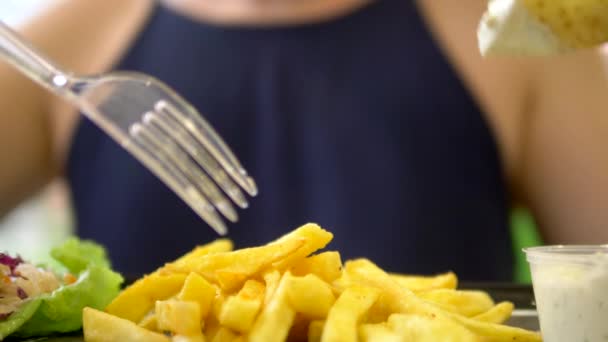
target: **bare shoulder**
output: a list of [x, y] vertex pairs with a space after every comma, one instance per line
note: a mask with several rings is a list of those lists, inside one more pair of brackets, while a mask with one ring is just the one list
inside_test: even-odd
[[440, 46], [484, 112], [497, 140], [506, 174], [513, 186], [517, 186], [517, 174], [519, 170], [521, 135], [525, 119], [524, 115], [529, 91], [528, 66], [523, 60], [505, 59], [484, 59], [480, 54], [477, 43], [476, 35], [478, 23], [487, 5], [487, 1], [477, 0], [418, 0], [419, 7]]

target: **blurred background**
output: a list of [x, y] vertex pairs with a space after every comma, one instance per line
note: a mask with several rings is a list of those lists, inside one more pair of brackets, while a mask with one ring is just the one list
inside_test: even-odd
[[[0, 250], [8, 250], [18, 253], [31, 260], [45, 261], [47, 257], [49, 248], [63, 239], [72, 231], [72, 220], [69, 208], [69, 201], [64, 185], [60, 181], [51, 185], [36, 197], [16, 210], [6, 218], [0, 221]], [[1, 0], [0, 5], [0, 18], [8, 24], [14, 26], [18, 26], [57, 0]]]
[[[48, 250], [73, 232], [73, 219], [71, 214], [69, 197], [64, 184], [60, 182], [55, 182], [37, 196], [17, 209], [5, 219], [0, 220], [0, 251], [8, 251], [19, 254], [27, 259], [39, 261], [46, 261], [48, 257]], [[532, 217], [524, 208], [514, 208], [512, 215], [512, 222], [511, 226], [514, 243], [514, 248], [513, 252], [516, 258], [516, 273], [514, 278], [515, 282], [529, 283], [530, 279], [528, 266], [521, 252], [521, 248], [541, 243]], [[42, 10], [60, 0], [0, 0], [0, 19], [12, 26], [19, 26]]]

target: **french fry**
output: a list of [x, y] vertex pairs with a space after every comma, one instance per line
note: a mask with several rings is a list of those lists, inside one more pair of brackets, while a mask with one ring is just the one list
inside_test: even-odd
[[291, 269], [292, 274], [296, 276], [304, 276], [311, 273], [317, 275], [326, 282], [331, 283], [339, 278], [342, 273], [342, 261], [339, 253], [334, 251], [328, 251], [330, 252], [325, 252], [305, 258], [294, 265]]
[[135, 322], [139, 322], [154, 306], [157, 300], [164, 300], [178, 293], [185, 281], [187, 275], [181, 274], [162, 275], [154, 273], [144, 277], [122, 291], [107, 307], [105, 311], [113, 315]]
[[237, 332], [244, 333], [248, 332], [251, 328], [264, 300], [264, 294], [265, 288], [263, 284], [255, 280], [248, 280], [238, 294], [227, 297], [222, 306], [218, 317], [220, 324]]
[[404, 338], [404, 341], [429, 342], [434, 342], [438, 341], [447, 342], [478, 342], [482, 340], [466, 328], [450, 319], [439, 316], [431, 317], [419, 315], [407, 314], [394, 314], [389, 317], [388, 324], [391, 329]]
[[87, 307], [83, 309], [83, 327], [85, 341], [92, 342], [113, 342], [120, 341], [143, 342], [170, 342], [169, 338], [162, 334], [150, 331], [140, 327], [131, 321]]
[[223, 290], [227, 292], [231, 292], [241, 286], [247, 279], [250, 275], [231, 270], [217, 270], [215, 276], [216, 274], [216, 280], [218, 284]]
[[378, 289], [371, 287], [354, 286], [345, 290], [336, 301], [334, 305], [330, 310], [323, 330], [323, 334], [321, 340], [323, 342], [358, 342], [358, 337], [357, 326], [367, 312], [378, 298], [381, 292]]
[[407, 340], [402, 336], [392, 330], [385, 324], [377, 323], [379, 324], [364, 324], [359, 327], [359, 337], [362, 342], [405, 342], [411, 340]]
[[308, 342], [320, 342], [322, 336], [325, 323], [325, 321], [318, 320], [314, 320], [309, 323], [308, 332]]
[[211, 282], [218, 283], [218, 271], [222, 282], [219, 284], [224, 291], [231, 291], [241, 286], [245, 279], [254, 275], [263, 269], [271, 265], [275, 262], [285, 259], [296, 252], [306, 244], [307, 240], [303, 238], [294, 237], [260, 247], [247, 248], [231, 252], [223, 253], [208, 254], [184, 263], [168, 265], [164, 268], [164, 272], [189, 274], [191, 272], [196, 272]]
[[380, 294], [378, 299], [372, 306], [369, 311], [367, 315], [367, 323], [374, 324], [382, 323], [386, 322], [391, 313], [395, 313], [390, 309], [392, 309], [389, 304], [387, 299], [386, 299], [384, 294]]
[[156, 301], [156, 311], [158, 329], [162, 331], [169, 331], [176, 335], [193, 336], [202, 334], [200, 306], [197, 302], [191, 302], [175, 300], [168, 300], [164, 301]]
[[184, 301], [192, 301], [198, 303], [200, 307], [200, 311], [202, 319], [206, 318], [210, 311], [216, 294], [216, 288], [205, 279], [196, 273], [192, 272], [187, 277], [181, 290], [178, 294], [177, 299]]
[[448, 311], [470, 317], [480, 314], [489, 310], [494, 306], [494, 302], [487, 293], [481, 291], [461, 290], [438, 289], [436, 290], [425, 291], [417, 293], [418, 296], [423, 299], [433, 303], [445, 310]]
[[171, 338], [171, 342], [206, 342], [204, 335], [186, 336], [180, 335], [176, 335]]
[[254, 342], [284, 341], [288, 335], [290, 329], [294, 321], [296, 313], [294, 309], [289, 304], [287, 296], [287, 286], [291, 275], [288, 270], [282, 277], [276, 290], [273, 294], [268, 303], [263, 309], [250, 331], [248, 341]]
[[503, 323], [509, 319], [513, 311], [514, 307], [513, 303], [509, 302], [502, 302], [491, 308], [485, 312], [478, 315], [473, 318], [479, 321], [499, 324]]
[[229, 252], [233, 250], [233, 242], [227, 239], [218, 239], [214, 241], [204, 245], [195, 247], [192, 251], [179, 258], [172, 263], [177, 264], [184, 264], [203, 256], [209, 254], [224, 253]]
[[323, 229], [315, 224], [306, 224], [285, 235], [269, 245], [279, 244], [283, 244], [288, 241], [293, 240], [304, 240], [305, 242], [303, 247], [285, 258], [274, 262], [273, 267], [279, 270], [285, 270], [295, 263], [307, 257], [316, 251], [325, 247], [333, 238], [333, 234]]
[[239, 336], [236, 333], [225, 327], [221, 327], [217, 332], [211, 341], [212, 342], [232, 342], [236, 340]]
[[219, 325], [219, 318], [221, 314], [222, 309], [228, 295], [227, 295], [223, 293], [217, 293], [215, 297], [213, 302], [212, 309], [212, 316], [217, 320]]
[[299, 313], [303, 314], [308, 317], [314, 319], [322, 319], [326, 317], [335, 300], [331, 287], [317, 276], [312, 274], [309, 274], [303, 277], [289, 277], [287, 287], [286, 285], [287, 296], [292, 307]]
[[275, 292], [278, 287], [279, 283], [281, 279], [281, 274], [277, 269], [272, 271], [266, 272], [263, 276], [265, 283], [265, 289], [264, 306], [268, 305]]
[[[136, 322], [140, 321], [155, 305], [155, 301], [166, 299], [176, 294], [183, 285], [186, 278], [186, 274], [171, 274], [165, 270], [166, 266], [140, 279], [128, 287], [108, 305], [105, 312]], [[231, 251], [233, 246], [231, 241], [224, 239], [220, 239], [213, 242], [197, 247], [187, 254], [176, 260], [173, 264], [180, 264], [190, 262], [205, 255]]]
[[439, 289], [456, 289], [458, 285], [458, 278], [452, 271], [447, 273], [441, 274], [434, 276], [417, 276], [413, 275], [391, 274], [391, 278], [401, 286], [415, 292]]
[[204, 336], [207, 341], [213, 341], [213, 339], [221, 327], [221, 326], [215, 315], [209, 315], [209, 316], [205, 322], [203, 332]]
[[143, 328], [146, 329], [153, 331], [160, 332], [158, 329], [157, 318], [156, 314], [152, 313], [144, 317], [138, 325]]
[[433, 317], [438, 316], [444, 318], [449, 318], [454, 320], [473, 332], [480, 336], [489, 338], [493, 341], [498, 341], [541, 342], [540, 334], [522, 329], [495, 324], [482, 322], [456, 314], [445, 311], [434, 305], [419, 298], [412, 292], [402, 287], [393, 280], [389, 275], [370, 261], [366, 259], [360, 259], [345, 263], [345, 270], [352, 279], [364, 285], [375, 287], [382, 290], [393, 312], [402, 313], [409, 313]]

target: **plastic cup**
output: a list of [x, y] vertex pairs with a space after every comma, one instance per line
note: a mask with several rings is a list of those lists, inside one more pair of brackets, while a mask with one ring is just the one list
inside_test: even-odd
[[540, 321], [541, 333], [545, 342], [569, 342], [580, 341], [591, 342], [608, 341], [608, 245], [597, 246], [552, 246], [536, 247], [524, 249], [531, 269], [535, 299]]

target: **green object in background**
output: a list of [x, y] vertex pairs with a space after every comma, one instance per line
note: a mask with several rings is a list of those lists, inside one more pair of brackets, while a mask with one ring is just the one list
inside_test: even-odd
[[514, 273], [514, 281], [518, 283], [529, 284], [531, 283], [531, 277], [529, 265], [523, 252], [522, 253], [522, 248], [537, 246], [543, 243], [533, 217], [529, 211], [524, 208], [518, 207], [513, 209], [511, 216], [511, 229], [514, 251], [514, 258], [515, 262]]

